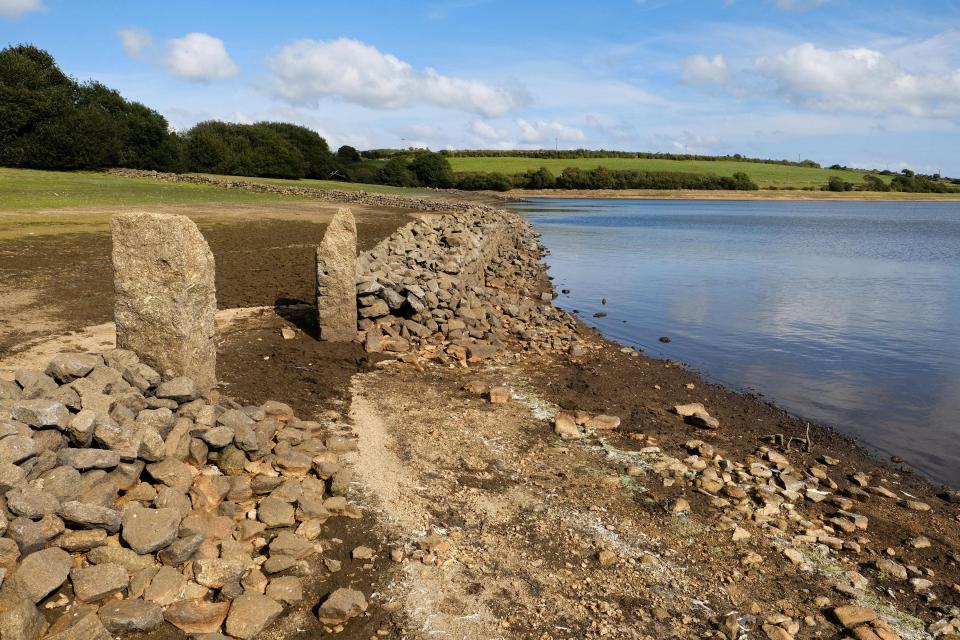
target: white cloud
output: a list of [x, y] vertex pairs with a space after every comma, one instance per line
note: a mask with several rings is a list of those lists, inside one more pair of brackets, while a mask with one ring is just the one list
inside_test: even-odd
[[193, 81], [208, 81], [226, 79], [236, 76], [239, 72], [239, 68], [230, 56], [222, 40], [209, 34], [193, 32], [181, 37], [167, 40], [157, 47], [150, 32], [139, 28], [129, 28], [118, 31], [117, 34], [127, 55], [132, 58], [163, 66], [176, 76]]
[[126, 53], [129, 57], [136, 58], [140, 58], [144, 52], [153, 46], [153, 39], [149, 32], [143, 29], [132, 28], [119, 30], [117, 34]]
[[520, 131], [520, 141], [529, 144], [537, 144], [557, 139], [567, 142], [585, 142], [587, 138], [582, 130], [557, 122], [538, 121], [533, 123], [523, 119], [517, 119], [516, 123]]
[[726, 81], [729, 76], [729, 71], [725, 60], [722, 55], [716, 54], [711, 58], [701, 55], [694, 55], [687, 58], [683, 63], [681, 71], [681, 81], [689, 85], [699, 85], [711, 83], [720, 83]]
[[499, 129], [488, 123], [480, 120], [474, 120], [469, 127], [469, 132], [481, 139], [491, 141], [497, 141], [505, 139], [508, 135], [506, 131]]
[[396, 109], [418, 105], [430, 105], [479, 113], [486, 116], [502, 115], [517, 105], [514, 96], [505, 89], [481, 82], [442, 75], [430, 67], [420, 71], [392, 55], [383, 53], [373, 47], [352, 39], [342, 38], [330, 41], [301, 40], [283, 47], [267, 61], [272, 74], [273, 93], [278, 97], [296, 105], [317, 105], [321, 98], [334, 97], [375, 109]]
[[45, 10], [45, 8], [41, 0], [0, 0], [0, 17], [13, 20], [27, 13]]
[[903, 113], [923, 117], [960, 117], [960, 68], [937, 74], [915, 74], [909, 72], [881, 52], [865, 48], [830, 50], [821, 49], [810, 43], [805, 43], [773, 56], [757, 58], [755, 65], [757, 70], [774, 81], [781, 96], [789, 102], [816, 109], [837, 110], [878, 114]]
[[164, 60], [165, 66], [177, 76], [190, 80], [205, 81], [230, 78], [238, 74], [239, 69], [227, 52], [223, 40], [206, 34], [193, 32], [179, 38], [175, 38], [167, 41], [168, 50]]

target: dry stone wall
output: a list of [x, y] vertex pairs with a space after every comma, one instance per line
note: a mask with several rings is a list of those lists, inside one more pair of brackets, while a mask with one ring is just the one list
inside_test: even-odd
[[572, 339], [573, 319], [552, 306], [549, 284], [539, 292], [530, 286], [542, 275], [541, 248], [529, 224], [515, 213], [475, 204], [470, 210], [410, 223], [359, 257], [357, 292], [360, 332], [364, 332], [367, 351], [403, 351], [426, 345], [443, 346], [460, 359], [492, 357], [511, 334], [533, 347], [569, 348]]

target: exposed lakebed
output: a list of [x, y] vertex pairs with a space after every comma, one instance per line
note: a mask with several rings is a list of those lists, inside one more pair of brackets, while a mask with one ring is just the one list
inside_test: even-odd
[[[570, 289], [556, 300], [562, 308], [579, 310], [581, 317], [611, 338], [643, 349], [651, 355], [682, 361], [713, 380], [757, 393], [804, 418], [831, 425], [882, 454], [898, 455], [933, 479], [960, 486], [960, 202], [686, 201], [537, 199], [517, 205], [542, 235], [557, 290]], [[672, 338], [668, 345], [657, 341], [662, 335]]]

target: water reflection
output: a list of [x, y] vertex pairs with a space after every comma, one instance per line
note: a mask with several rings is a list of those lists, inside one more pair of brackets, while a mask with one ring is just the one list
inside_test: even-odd
[[[796, 414], [833, 425], [883, 453], [900, 455], [935, 479], [960, 486], [960, 327], [960, 203], [915, 203], [545, 200], [521, 205], [552, 253], [547, 260], [557, 286], [573, 290], [557, 302], [593, 323], [615, 340], [646, 348], [655, 355], [683, 360], [716, 380], [740, 388], [755, 389]], [[656, 342], [660, 335], [672, 336], [669, 346]], [[601, 308], [608, 314], [604, 319], [590, 317]]]

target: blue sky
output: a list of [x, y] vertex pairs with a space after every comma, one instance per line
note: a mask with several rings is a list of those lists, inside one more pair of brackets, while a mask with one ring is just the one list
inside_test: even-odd
[[65, 71], [80, 79], [94, 78], [160, 111], [179, 129], [209, 118], [246, 122], [267, 119], [299, 122], [320, 131], [334, 146], [464, 148], [597, 148], [801, 158], [866, 167], [960, 173], [960, 1], [744, 0], [600, 0], [577, 2], [503, 0], [220, 2], [165, 1], [162, 5], [118, 1], [0, 0], [0, 45], [28, 42], [49, 50]]

